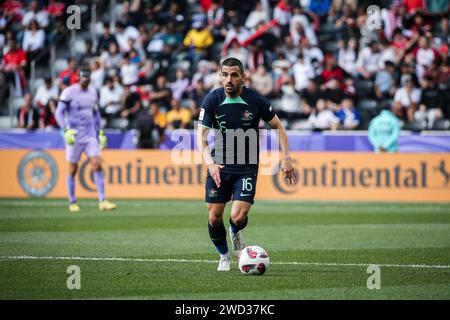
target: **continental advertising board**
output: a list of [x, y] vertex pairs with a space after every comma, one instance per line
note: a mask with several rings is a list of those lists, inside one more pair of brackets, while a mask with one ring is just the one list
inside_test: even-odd
[[[298, 175], [298, 182], [294, 185], [288, 185], [278, 171], [278, 159], [272, 155], [268, 162], [268, 154], [261, 154], [261, 169], [258, 178], [256, 200], [358, 200], [381, 201], [438, 202], [450, 202], [450, 153], [420, 154], [325, 153], [308, 153], [294, 152], [292, 155]], [[206, 172], [197, 154], [187, 161], [177, 161], [181, 158], [170, 151], [145, 151], [107, 150], [102, 153], [103, 166], [106, 180], [106, 191], [109, 198], [204, 199], [204, 184]], [[0, 198], [11, 197], [18, 198], [33, 197], [66, 198], [65, 178], [67, 167], [64, 150], [0, 150], [0, 174], [2, 181], [0, 185]], [[96, 198], [95, 185], [90, 167], [86, 158], [81, 159], [76, 187], [77, 196], [81, 198]]]

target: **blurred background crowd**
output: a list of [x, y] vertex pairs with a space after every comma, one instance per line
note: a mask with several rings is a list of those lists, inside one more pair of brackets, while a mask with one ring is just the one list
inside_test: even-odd
[[[166, 129], [193, 128], [203, 99], [210, 90], [220, 87], [219, 72], [220, 61], [229, 55], [240, 59], [245, 66], [246, 86], [254, 88], [268, 98], [288, 130], [367, 130], [370, 121], [384, 109], [390, 109], [400, 119], [403, 130], [450, 130], [449, 0], [396, 0], [374, 1], [340, 0], [226, 0], [195, 0], [69, 1], [45, 0], [22, 1], [6, 0], [0, 4], [0, 112], [2, 116], [14, 118], [10, 126], [31, 129], [57, 128], [54, 115], [59, 92], [77, 81], [78, 69], [88, 67], [91, 71], [91, 85], [98, 90], [99, 106], [105, 128], [132, 129], [158, 133], [159, 137], [153, 143], [156, 148]], [[72, 3], [81, 8], [81, 30], [70, 30], [66, 24], [70, 16], [66, 10]]]

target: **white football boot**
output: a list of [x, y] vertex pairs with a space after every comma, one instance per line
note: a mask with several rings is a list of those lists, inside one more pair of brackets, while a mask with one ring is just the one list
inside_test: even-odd
[[231, 262], [231, 258], [229, 254], [225, 255], [220, 255], [220, 256], [219, 267], [218, 265], [217, 271], [230, 271]]
[[240, 232], [234, 233], [232, 230], [231, 226], [230, 225], [229, 232], [233, 250], [236, 257], [238, 260], [241, 253], [241, 251], [246, 247], [243, 235], [243, 230], [238, 231]]

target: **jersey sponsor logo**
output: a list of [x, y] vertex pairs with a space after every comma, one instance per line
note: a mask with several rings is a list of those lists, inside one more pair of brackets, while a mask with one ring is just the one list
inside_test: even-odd
[[200, 121], [203, 120], [205, 112], [205, 109], [203, 108], [201, 108], [199, 116], [199, 119]]
[[52, 156], [42, 151], [32, 151], [25, 155], [21, 160], [18, 167], [18, 178], [21, 188], [29, 195], [33, 197], [42, 197], [48, 194], [56, 184], [58, 179], [58, 167]]

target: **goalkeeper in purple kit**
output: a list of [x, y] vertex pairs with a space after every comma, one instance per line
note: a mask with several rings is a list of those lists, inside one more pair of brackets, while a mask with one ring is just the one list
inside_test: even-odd
[[101, 118], [97, 106], [98, 95], [95, 89], [89, 86], [90, 78], [90, 72], [82, 69], [79, 73], [79, 81], [63, 90], [60, 96], [55, 115], [56, 120], [59, 126], [63, 130], [66, 147], [66, 159], [69, 164], [69, 172], [66, 178], [67, 189], [70, 203], [69, 208], [70, 212], [76, 212], [80, 210], [75, 198], [75, 178], [82, 152], [86, 153], [94, 172], [94, 178], [98, 193], [100, 210], [114, 210], [117, 206], [105, 199], [104, 176], [99, 155], [100, 155], [100, 150], [106, 147], [107, 140], [101, 127]]

